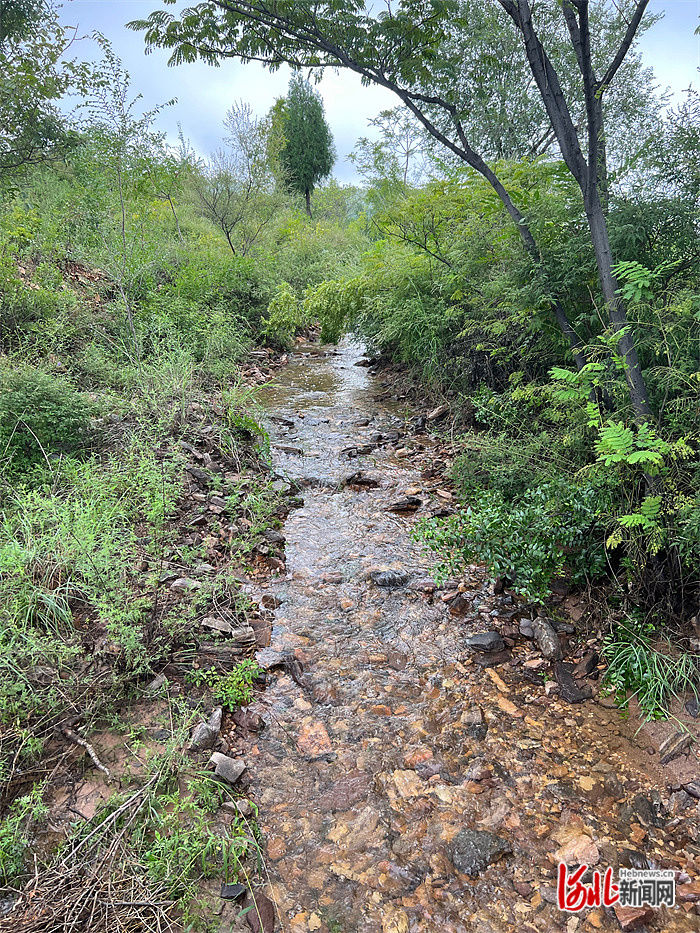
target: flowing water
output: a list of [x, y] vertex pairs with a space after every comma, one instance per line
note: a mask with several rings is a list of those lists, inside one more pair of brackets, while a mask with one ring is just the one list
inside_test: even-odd
[[[285, 523], [287, 574], [264, 591], [279, 600], [270, 647], [262, 652], [272, 671], [263, 702], [268, 724], [247, 756], [266, 841], [266, 864], [282, 930], [365, 933], [620, 929], [614, 913], [600, 909], [581, 917], [561, 914], [555, 903], [556, 863], [565, 850], [602, 865], [633, 864], [637, 858], [691, 872], [699, 850], [690, 837], [688, 813], [658, 819], [652, 792], [665, 790], [646, 753], [616, 711], [593, 702], [574, 706], [547, 694], [543, 678], [528, 674], [522, 662], [534, 654], [529, 644], [518, 648], [490, 674], [463, 645], [475, 624], [453, 616], [430, 582], [430, 561], [411, 537], [412, 524], [440, 500], [421, 474], [434, 444], [429, 435], [408, 438], [415, 456], [396, 455], [396, 442], [354, 459], [345, 450], [404, 427], [398, 409], [376, 399], [383, 389], [361, 365], [362, 349], [346, 341], [338, 351], [307, 347], [279, 375], [263, 396], [278, 470], [304, 485], [304, 503]], [[509, 851], [471, 876], [458, 870], [461, 831], [472, 829], [495, 834]], [[481, 630], [514, 614], [510, 597], [493, 595], [481, 570], [473, 568], [465, 584]], [[699, 917], [690, 904], [652, 921], [653, 929], [698, 930]], [[417, 489], [425, 505], [416, 517], [386, 511], [389, 502]], [[377, 586], [368, 574], [391, 567], [409, 578], [398, 587]], [[344, 484], [343, 479], [360, 468], [380, 482], [376, 489]]]

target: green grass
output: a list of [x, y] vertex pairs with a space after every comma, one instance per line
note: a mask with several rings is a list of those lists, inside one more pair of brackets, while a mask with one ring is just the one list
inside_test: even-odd
[[700, 670], [697, 657], [674, 648], [669, 640], [655, 635], [652, 628], [627, 619], [618, 624], [604, 641], [603, 654], [608, 663], [604, 681], [622, 708], [627, 709], [631, 698], [636, 699], [646, 720], [667, 718], [669, 703], [674, 699], [680, 700], [690, 692], [697, 697], [700, 690]]

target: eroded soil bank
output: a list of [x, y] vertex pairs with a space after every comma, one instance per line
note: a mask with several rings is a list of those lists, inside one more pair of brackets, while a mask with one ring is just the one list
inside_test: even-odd
[[[674, 793], [635, 725], [596, 700], [570, 705], [549, 685], [530, 643], [521, 640], [489, 668], [465, 644], [466, 637], [513, 620], [515, 607], [508, 594], [495, 595], [482, 571], [473, 567], [462, 589], [478, 620], [455, 617], [431, 581], [429, 561], [409, 534], [416, 519], [439, 509], [448, 496], [431, 474], [434, 439], [416, 434], [405, 448], [395, 432], [404, 425], [397, 409], [376, 399], [382, 389], [360, 364], [362, 349], [346, 342], [338, 351], [306, 347], [263, 394], [277, 468], [305, 486], [304, 507], [292, 513], [285, 526], [287, 574], [263, 590], [268, 603], [279, 600], [270, 647], [258, 652], [271, 680], [261, 704], [267, 725], [246, 753], [265, 836], [270, 895], [277, 905], [277, 928], [291, 931], [412, 933], [418, 931], [608, 930], [641, 928], [686, 931], [699, 929], [698, 801], [684, 791]], [[595, 909], [567, 918], [555, 905], [556, 864], [562, 858], [573, 863], [677, 869], [677, 908], [657, 913]], [[413, 514], [398, 514], [386, 508], [406, 495], [421, 499]], [[684, 766], [698, 770], [695, 752]]]

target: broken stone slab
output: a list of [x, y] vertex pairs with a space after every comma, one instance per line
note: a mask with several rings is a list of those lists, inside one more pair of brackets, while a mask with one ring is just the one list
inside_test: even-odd
[[224, 619], [212, 616], [207, 616], [200, 621], [200, 626], [206, 629], [228, 635], [232, 634], [234, 630], [230, 622]]
[[591, 650], [585, 654], [583, 658], [576, 664], [573, 670], [574, 675], [583, 677], [591, 675], [596, 669], [600, 659], [597, 651]]
[[183, 594], [197, 590], [201, 588], [201, 583], [191, 578], [182, 577], [173, 581], [170, 585], [170, 590], [176, 593]]
[[533, 635], [534, 641], [544, 657], [548, 660], [560, 660], [563, 656], [561, 644], [558, 636], [551, 624], [545, 618], [539, 617], [532, 622]]
[[244, 885], [237, 883], [228, 883], [222, 882], [220, 892], [220, 897], [223, 899], [236, 901], [242, 898], [246, 894], [247, 889]]
[[463, 829], [454, 838], [450, 847], [450, 856], [457, 870], [472, 877], [476, 877], [490, 865], [512, 852], [512, 848], [509, 842], [496, 834], [484, 830]]
[[386, 508], [386, 511], [397, 513], [414, 512], [421, 507], [423, 503], [421, 499], [414, 495], [408, 496], [408, 495], [390, 503]]
[[560, 688], [560, 697], [567, 702], [574, 704], [580, 703], [592, 697], [592, 690], [587, 686], [581, 689], [574, 679], [569, 666], [560, 661], [555, 661], [553, 666], [555, 678]]
[[623, 931], [631, 931], [639, 929], [654, 918], [655, 912], [652, 908], [644, 906], [642, 907], [622, 907], [616, 904], [614, 908], [616, 917], [620, 926]]
[[679, 731], [671, 735], [664, 740], [659, 748], [659, 753], [661, 757], [661, 763], [666, 764], [678, 757], [689, 748], [692, 743], [692, 736], [687, 732], [681, 732]]
[[220, 732], [222, 721], [222, 708], [215, 708], [207, 722], [200, 722], [194, 728], [189, 747], [191, 751], [206, 749], [213, 747], [217, 740]]
[[522, 636], [528, 639], [533, 639], [534, 637], [533, 621], [529, 619], [521, 619], [519, 623], [519, 631]]
[[488, 632], [480, 633], [470, 636], [465, 641], [466, 645], [474, 651], [485, 652], [499, 652], [505, 650], [505, 644], [501, 634], [493, 630]]
[[232, 813], [236, 816], [240, 816], [246, 818], [252, 816], [255, 812], [255, 808], [251, 801], [243, 798], [232, 801], [227, 801], [222, 804], [222, 809], [226, 810]]
[[246, 764], [244, 760], [239, 758], [235, 759], [218, 752], [214, 752], [208, 761], [215, 766], [215, 775], [233, 786], [238, 781], [246, 769]]
[[202, 483], [209, 483], [211, 480], [211, 474], [208, 472], [192, 465], [186, 465], [185, 469], [195, 479]]
[[446, 402], [427, 413], [426, 418], [427, 421], [432, 422], [436, 421], [440, 419], [446, 415], [449, 411], [449, 406]]
[[411, 575], [405, 571], [391, 570], [371, 570], [368, 577], [378, 586], [388, 588], [401, 586], [407, 583]]
[[234, 630], [231, 636], [224, 641], [210, 642], [203, 642], [199, 645], [198, 654], [203, 665], [215, 667], [218, 672], [228, 672], [234, 664], [240, 660], [240, 655], [248, 651], [256, 645], [254, 629], [248, 624]]

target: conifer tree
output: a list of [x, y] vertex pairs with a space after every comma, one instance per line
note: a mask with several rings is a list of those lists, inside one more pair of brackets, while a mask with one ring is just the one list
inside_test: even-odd
[[301, 75], [295, 73], [290, 80], [287, 97], [282, 101], [281, 112], [282, 132], [284, 139], [279, 155], [287, 187], [292, 191], [304, 196], [307, 214], [311, 217], [311, 196], [318, 183], [330, 174], [335, 158], [335, 152], [332, 135], [326, 120], [322, 101], [319, 95]]

